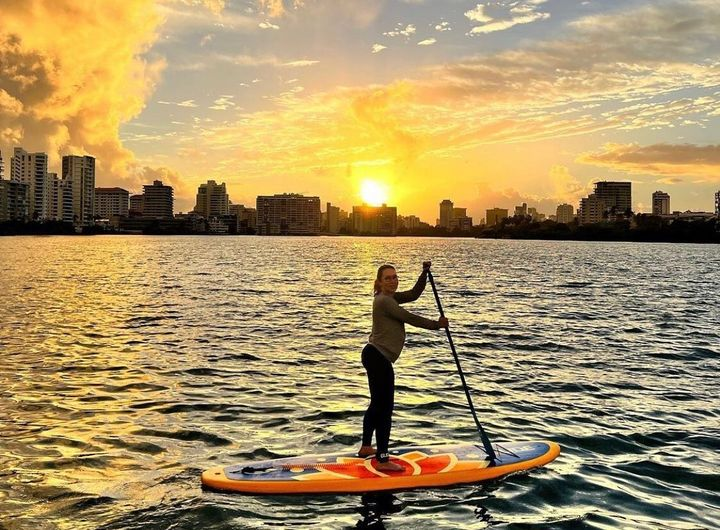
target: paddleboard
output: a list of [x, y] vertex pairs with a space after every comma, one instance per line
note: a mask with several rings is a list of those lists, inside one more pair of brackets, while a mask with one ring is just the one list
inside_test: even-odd
[[258, 494], [354, 493], [439, 487], [479, 482], [542, 466], [554, 460], [561, 451], [557, 443], [545, 441], [507, 442], [493, 444], [498, 459], [491, 464], [481, 445], [465, 444], [446, 444], [395, 448], [390, 451], [390, 460], [402, 466], [404, 470], [395, 472], [379, 471], [376, 467], [377, 461], [374, 457], [358, 458], [356, 454], [344, 453], [320, 454], [241, 463], [225, 467], [215, 467], [202, 472], [202, 485], [213, 490]]

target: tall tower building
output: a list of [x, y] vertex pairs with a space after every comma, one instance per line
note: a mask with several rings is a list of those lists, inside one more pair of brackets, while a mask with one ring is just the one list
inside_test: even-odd
[[715, 193], [715, 215], [720, 218], [720, 191], [719, 191]]
[[210, 180], [205, 184], [201, 184], [198, 189], [194, 211], [206, 219], [213, 217], [217, 217], [229, 214], [229, 198], [226, 189], [225, 183], [217, 184], [214, 180]]
[[155, 180], [152, 185], [144, 185], [143, 217], [162, 219], [173, 219], [173, 187], [164, 185], [159, 181]]
[[598, 199], [604, 203], [609, 212], [614, 210], [617, 214], [622, 214], [627, 210], [632, 210], [631, 187], [631, 182], [624, 182], [602, 181], [595, 184], [595, 194]]
[[75, 224], [85, 226], [94, 224], [95, 190], [95, 158], [90, 156], [84, 156], [68, 155], [63, 157], [62, 162], [62, 179], [71, 182], [73, 201], [73, 215]]
[[2, 153], [0, 150], [0, 180], [3, 180], [4, 178], [4, 162], [2, 157]]
[[29, 187], [29, 213], [30, 219], [42, 220], [49, 217], [50, 197], [51, 197], [49, 179], [47, 172], [48, 158], [47, 153], [28, 153], [23, 149], [16, 146], [11, 162], [11, 180], [24, 183]]
[[52, 192], [51, 193], [51, 206], [49, 215], [52, 219], [69, 223], [73, 223], [75, 214], [74, 212], [72, 180], [58, 179], [55, 173], [49, 173]]
[[564, 203], [559, 205], [556, 210], [556, 222], [561, 223], [568, 224], [572, 222], [574, 217], [574, 208], [572, 205]]
[[448, 199], [444, 199], [439, 206], [440, 211], [439, 220], [438, 226], [448, 229], [450, 229], [451, 221], [453, 217], [453, 210], [454, 206], [453, 202]]
[[670, 212], [670, 195], [662, 191], [657, 191], [652, 194], [652, 215], [668, 215]]
[[597, 223], [603, 221], [606, 217], [605, 213], [612, 217], [616, 215], [623, 215], [628, 211], [632, 211], [631, 182], [622, 182], [602, 181], [595, 183], [595, 192], [585, 198], [581, 199], [580, 205], [578, 209], [578, 219], [581, 224]]
[[330, 202], [326, 202], [326, 227], [327, 232], [334, 234], [338, 233], [340, 228], [339, 221], [340, 211], [340, 207], [332, 206]]

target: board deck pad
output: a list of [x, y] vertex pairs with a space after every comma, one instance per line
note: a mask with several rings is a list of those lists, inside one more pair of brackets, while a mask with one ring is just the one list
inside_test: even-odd
[[492, 445], [497, 453], [497, 461], [491, 465], [482, 446], [473, 444], [447, 444], [393, 448], [390, 452], [390, 460], [404, 467], [400, 472], [381, 472], [374, 467], [377, 461], [374, 457], [360, 458], [352, 453], [319, 454], [242, 463], [225, 467], [215, 467], [202, 472], [202, 485], [214, 490], [261, 494], [342, 493], [353, 493], [447, 486], [478, 482], [492, 479], [515, 472], [540, 467], [555, 459], [561, 451], [557, 443], [544, 441], [505, 442]]

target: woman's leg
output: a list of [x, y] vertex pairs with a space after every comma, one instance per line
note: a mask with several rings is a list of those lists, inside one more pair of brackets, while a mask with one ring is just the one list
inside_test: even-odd
[[378, 461], [384, 462], [388, 460], [388, 449], [394, 403], [394, 373], [392, 365], [374, 346], [367, 345], [363, 351], [363, 364], [367, 371], [371, 400], [363, 421], [363, 447], [371, 444], [373, 430], [376, 436]]

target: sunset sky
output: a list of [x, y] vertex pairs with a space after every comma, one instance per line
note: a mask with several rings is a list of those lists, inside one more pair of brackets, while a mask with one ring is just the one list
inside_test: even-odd
[[254, 207], [256, 195], [289, 192], [318, 196], [349, 211], [370, 181], [380, 186], [401, 215], [415, 214], [434, 224], [441, 199], [450, 199], [479, 221], [488, 207], [511, 207], [523, 202], [552, 214], [560, 201], [576, 205], [597, 180], [632, 180], [635, 209], [649, 212], [651, 192], [662, 189], [671, 195], [671, 210], [713, 210], [713, 193], [720, 189], [720, 11], [719, 1], [559, 0], [472, 1], [454, 0], [107, 0], [0, 0], [0, 149], [8, 167], [13, 146], [50, 153], [51, 170], [58, 171], [62, 154], [89, 154], [97, 158], [97, 186], [122, 186], [134, 193], [156, 178], [175, 186], [176, 212], [193, 209], [197, 185], [210, 179], [226, 183], [232, 202]]

